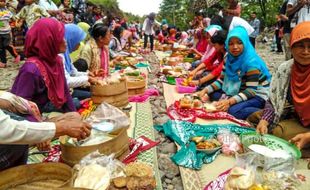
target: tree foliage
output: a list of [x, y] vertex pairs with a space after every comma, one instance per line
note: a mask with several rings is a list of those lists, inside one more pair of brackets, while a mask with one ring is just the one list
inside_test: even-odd
[[190, 12], [189, 9], [191, 1], [192, 0], [163, 0], [160, 6], [159, 18], [163, 19], [167, 19], [167, 20], [170, 25], [174, 25], [180, 28], [181, 29], [187, 29], [188, 27], [188, 23], [192, 20], [194, 16], [193, 12]]
[[[201, 11], [205, 12], [209, 16], [217, 12], [218, 10], [214, 5], [211, 7], [207, 7], [208, 5], [207, 1], [203, 0], [163, 0], [160, 7], [160, 11], [159, 16], [168, 20], [169, 24], [174, 24], [174, 18], [175, 20], [175, 25], [182, 29], [186, 29], [189, 27], [189, 23], [193, 18], [195, 12]], [[278, 13], [279, 9], [283, 2], [283, 0], [239, 0], [242, 6], [242, 17], [247, 20], [248, 20], [252, 12], [256, 12], [259, 18], [265, 26], [272, 26], [276, 22], [275, 17]], [[226, 8], [227, 4], [227, 0], [219, 0], [216, 4]]]
[[276, 21], [276, 15], [280, 13], [279, 12], [281, 6], [283, 2], [283, 0], [243, 0], [242, 3], [242, 17], [247, 19], [252, 12], [257, 12], [258, 18], [260, 18], [260, 19], [265, 26], [272, 26]]

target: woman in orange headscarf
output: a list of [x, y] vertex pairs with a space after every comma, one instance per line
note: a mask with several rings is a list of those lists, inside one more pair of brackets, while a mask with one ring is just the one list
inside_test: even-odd
[[[268, 125], [272, 124], [276, 124], [274, 128], [270, 129], [274, 135], [278, 136], [287, 140], [290, 140], [296, 144], [300, 149], [304, 148], [307, 144], [310, 144], [310, 22], [303, 22], [294, 28], [291, 34], [291, 43], [290, 43], [294, 59], [288, 61], [280, 65], [273, 77], [271, 87], [270, 102], [266, 104], [263, 116], [257, 128], [260, 133], [267, 133]], [[288, 102], [292, 106], [286, 106]], [[294, 114], [288, 114], [291, 110]]]

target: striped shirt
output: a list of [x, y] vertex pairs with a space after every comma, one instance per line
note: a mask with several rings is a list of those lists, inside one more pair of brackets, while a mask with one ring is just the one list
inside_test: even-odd
[[[269, 96], [269, 89], [270, 83], [267, 79], [267, 76], [262, 73], [256, 68], [249, 68], [245, 74], [241, 78], [241, 86], [238, 94], [232, 97], [236, 100], [236, 103], [242, 102], [247, 100], [256, 96], [258, 96], [264, 99], [265, 100], [267, 100]], [[208, 91], [208, 95], [209, 94], [215, 91], [221, 90], [223, 85], [224, 79], [225, 76], [226, 78], [225, 70], [225, 66], [219, 78], [214, 82], [210, 85], [206, 87]]]
[[10, 24], [9, 24], [11, 17], [12, 19], [13, 14], [6, 8], [0, 8], [0, 34], [9, 34], [11, 30]]

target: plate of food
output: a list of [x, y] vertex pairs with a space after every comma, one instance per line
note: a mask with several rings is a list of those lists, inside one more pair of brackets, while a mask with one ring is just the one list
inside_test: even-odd
[[206, 141], [204, 137], [196, 137], [192, 138], [192, 142], [193, 140], [196, 144], [197, 151], [203, 152], [207, 154], [212, 154], [216, 152], [221, 149], [221, 143], [215, 139], [207, 139]]
[[[245, 133], [241, 135], [241, 141], [245, 149], [247, 150], [251, 149], [249, 147], [254, 144], [265, 146], [274, 151], [280, 149], [278, 150], [283, 150], [289, 154], [293, 156], [297, 159], [300, 159], [301, 157], [301, 151], [293, 144], [292, 144], [285, 140], [272, 135], [267, 134], [263, 135], [258, 134], [255, 132], [248, 132], [250, 133]], [[256, 148], [258, 147], [253, 147]]]

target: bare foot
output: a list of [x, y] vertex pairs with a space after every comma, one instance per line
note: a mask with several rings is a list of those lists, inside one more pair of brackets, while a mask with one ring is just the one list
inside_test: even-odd
[[1, 62], [0, 63], [0, 68], [6, 68], [6, 64], [5, 64]]
[[14, 62], [16, 64], [18, 64], [19, 63], [21, 58], [19, 54], [15, 59]]

